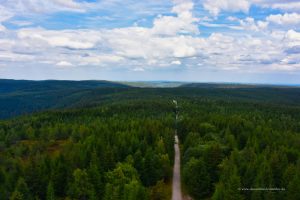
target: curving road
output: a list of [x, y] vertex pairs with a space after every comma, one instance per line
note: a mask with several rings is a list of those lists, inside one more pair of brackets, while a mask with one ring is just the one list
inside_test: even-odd
[[181, 183], [180, 165], [180, 152], [178, 142], [178, 137], [176, 133], [175, 138], [175, 142], [174, 146], [175, 152], [175, 159], [173, 172], [172, 195], [172, 200], [182, 200]]

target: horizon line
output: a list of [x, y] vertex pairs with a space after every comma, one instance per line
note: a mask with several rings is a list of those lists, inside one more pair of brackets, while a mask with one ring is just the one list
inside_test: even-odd
[[158, 83], [162, 82], [171, 83], [189, 83], [208, 84], [218, 84], [235, 85], [233, 84], [240, 85], [266, 85], [273, 86], [271, 85], [278, 86], [300, 86], [300, 83], [291, 84], [289, 83], [278, 83], [258, 82], [239, 82], [219, 81], [191, 81], [171, 80], [119, 80], [99, 79], [24, 79], [4, 78], [0, 78], [0, 80], [4, 80], [21, 81], [41, 81], [39, 82], [46, 81], [72, 81], [76, 82], [85, 81], [100, 81], [128, 83], [143, 83], [141, 82], [148, 83]]

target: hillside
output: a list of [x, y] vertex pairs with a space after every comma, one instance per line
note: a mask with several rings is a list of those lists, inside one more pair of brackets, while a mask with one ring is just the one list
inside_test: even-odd
[[61, 80], [63, 81], [55, 80], [36, 81], [24, 80], [16, 80], [4, 79], [0, 79], [0, 94], [26, 93], [35, 92], [33, 93], [43, 92], [47, 92], [57, 90], [55, 91], [64, 90], [72, 90], [87, 89], [104, 87], [125, 88], [130, 87], [123, 84], [115, 82], [105, 81], [69, 81]]
[[[41, 111], [48, 109], [58, 109], [80, 107], [90, 107], [104, 104], [112, 102], [121, 102], [125, 100], [140, 99], [145, 99], [166, 98], [170, 99], [182, 97], [183, 98], [201, 98], [225, 101], [229, 101], [256, 102], [281, 106], [284, 104], [300, 106], [300, 87], [250, 85], [228, 84], [210, 84], [200, 83], [181, 85], [177, 87], [161, 87], [157, 85], [149, 85], [145, 88], [128, 86], [122, 83], [111, 82], [107, 81], [28, 81], [6, 80], [0, 80], [0, 119], [4, 119], [30, 113]], [[166, 84], [174, 84], [168, 82]]]
[[119, 83], [104, 81], [56, 81], [52, 80], [44, 81], [37, 81], [15, 80], [5, 80], [1, 79], [0, 82], [0, 118], [7, 118], [20, 115], [21, 114], [26, 114], [46, 109], [55, 108], [61, 108], [66, 107], [71, 105], [75, 102], [79, 102], [81, 98], [83, 98], [87, 92], [93, 89], [98, 89], [98, 95], [116, 92], [115, 89], [118, 90], [116, 91], [128, 88], [130, 87]]

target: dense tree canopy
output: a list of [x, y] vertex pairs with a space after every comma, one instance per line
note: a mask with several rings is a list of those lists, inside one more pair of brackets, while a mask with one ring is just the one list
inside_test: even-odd
[[183, 166], [183, 177], [184, 184], [188, 192], [196, 199], [204, 199], [210, 197], [217, 200], [222, 199], [228, 200], [239, 199], [274, 199], [283, 200], [281, 199], [294, 200], [299, 199], [300, 192], [295, 189], [300, 187], [299, 182], [300, 142], [300, 109], [296, 106], [275, 106], [271, 104], [233, 101], [206, 101], [194, 99], [193, 101], [187, 100], [181, 102], [179, 129], [180, 138], [182, 142]]
[[[174, 151], [173, 147], [174, 143], [175, 116], [172, 101], [175, 97], [179, 105], [178, 131], [182, 158], [182, 176], [185, 190], [195, 199], [213, 199], [220, 200], [247, 199], [254, 200], [258, 199], [299, 200], [300, 191], [300, 108], [293, 97], [292, 103], [278, 104], [278, 100], [257, 101], [268, 89], [256, 90], [258, 97], [254, 100], [247, 97], [247, 90], [215, 90], [215, 94], [207, 89], [156, 89], [134, 90], [108, 98], [106, 103], [65, 110], [47, 111], [0, 122], [0, 199], [48, 199], [76, 199], [83, 200], [88, 199], [105, 200], [170, 199], [170, 188]], [[283, 93], [280, 99], [291, 97], [288, 91], [286, 97]]]
[[31, 116], [1, 122], [0, 127], [2, 148], [1, 153], [0, 164], [0, 197], [4, 199], [77, 199], [81, 200], [94, 199], [113, 200], [117, 199], [132, 200], [141, 198], [146, 199], [164, 192], [166, 200], [170, 196], [168, 187], [171, 176], [173, 157], [173, 136], [174, 132], [172, 106], [167, 102], [140, 102], [136, 104], [127, 103], [96, 108], [56, 112], [46, 112]]

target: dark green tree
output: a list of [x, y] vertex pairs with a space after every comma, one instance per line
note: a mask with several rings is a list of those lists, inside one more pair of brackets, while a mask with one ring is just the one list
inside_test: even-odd
[[188, 183], [187, 188], [190, 194], [197, 199], [202, 199], [208, 196], [210, 191], [210, 181], [211, 181], [209, 173], [205, 164], [203, 160], [202, 159], [198, 159], [192, 158], [185, 166], [183, 169], [183, 178], [186, 183]]
[[88, 175], [86, 171], [85, 170], [77, 169], [73, 171], [73, 179], [70, 186], [69, 193], [70, 196], [75, 199], [82, 200], [91, 200], [95, 199], [95, 192], [93, 186], [89, 181]]
[[47, 189], [46, 200], [56, 200], [55, 193], [52, 181], [50, 181], [47, 187]]
[[104, 193], [103, 173], [100, 167], [100, 170], [98, 166], [100, 163], [100, 162], [95, 151], [92, 153], [91, 160], [89, 166], [89, 167], [87, 170], [88, 178], [94, 189], [97, 199], [101, 199]]
[[32, 198], [32, 196], [27, 185], [25, 181], [21, 176], [18, 180], [17, 184], [13, 193], [12, 194], [10, 199], [13, 200], [22, 200], [20, 199], [25, 200], [31, 200]]
[[221, 183], [219, 183], [219, 191], [217, 191], [221, 194], [216, 194], [216, 198], [218, 196], [224, 195], [224, 200], [240, 200], [244, 199], [241, 193], [241, 182], [237, 167], [233, 162], [232, 156], [230, 160], [226, 160], [223, 162], [223, 166], [221, 180], [220, 178]]

